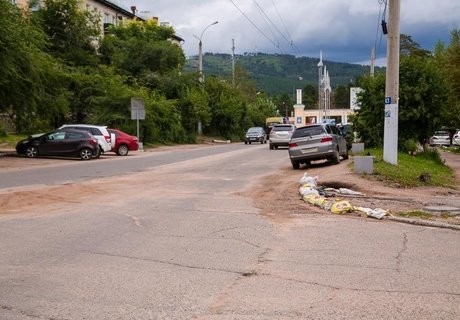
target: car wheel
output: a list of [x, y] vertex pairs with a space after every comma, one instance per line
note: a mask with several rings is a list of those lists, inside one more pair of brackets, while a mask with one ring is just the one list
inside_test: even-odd
[[103, 152], [102, 148], [100, 147], [99, 147], [96, 152], [97, 152], [95, 156], [96, 160], [97, 158], [98, 160]]
[[123, 144], [119, 146], [116, 153], [120, 156], [124, 156], [128, 155], [129, 149], [127, 145]]
[[272, 144], [270, 144], [269, 147], [270, 150], [273, 150], [274, 148]]
[[263, 140], [259, 142], [262, 144], [265, 142]]
[[84, 148], [80, 150], [80, 158], [83, 160], [90, 160], [92, 157], [92, 151], [88, 148]]
[[331, 158], [331, 162], [334, 164], [339, 164], [340, 162], [340, 155], [338, 150], [339, 149], [335, 150], [333, 157]]
[[345, 160], [349, 159], [348, 150], [348, 148], [346, 148], [344, 155], [341, 157]]
[[38, 156], [38, 149], [34, 146], [29, 146], [28, 148], [27, 146], [26, 153], [25, 151], [26, 156], [30, 158], [34, 158]]
[[247, 141], [244, 142], [246, 146], [247, 142]]
[[291, 162], [293, 169], [297, 170], [298, 169], [300, 168], [300, 163], [295, 161], [291, 161]]

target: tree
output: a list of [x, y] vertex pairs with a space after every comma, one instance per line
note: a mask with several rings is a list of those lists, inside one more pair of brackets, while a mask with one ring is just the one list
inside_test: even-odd
[[307, 84], [304, 88], [303, 91], [303, 103], [306, 107], [308, 109], [317, 109], [318, 107], [317, 103], [318, 101], [318, 87], [311, 84]]
[[49, 52], [55, 57], [60, 59], [69, 65], [96, 65], [98, 61], [96, 53], [96, 47], [99, 40], [100, 32], [100, 17], [95, 13], [85, 10], [80, 9], [78, 0], [44, 0], [44, 4], [38, 12], [38, 18], [41, 22], [44, 30], [50, 41]]
[[[443, 113], [449, 108], [447, 104], [448, 94], [448, 85], [440, 70], [436, 66], [434, 59], [430, 57], [410, 56], [402, 56], [400, 68], [399, 122], [398, 145], [403, 146], [406, 140], [416, 140], [423, 144], [432, 133], [443, 125]], [[358, 94], [358, 100], [361, 104], [361, 108], [352, 119], [355, 128], [359, 133], [364, 143], [369, 147], [379, 146], [383, 145], [384, 106], [385, 76], [381, 73], [377, 73], [375, 77], [363, 76], [358, 81], [358, 85], [365, 90]]]
[[67, 91], [61, 85], [64, 74], [59, 63], [43, 52], [47, 45], [47, 39], [40, 27], [35, 24], [33, 19], [8, 1], [0, 0], [0, 45], [0, 112], [8, 112], [14, 121], [17, 130], [21, 132], [32, 132], [36, 130], [47, 130], [62, 119], [67, 109]]
[[332, 92], [332, 104], [333, 108], [340, 108], [342, 109], [349, 108], [350, 102], [349, 103], [350, 100], [349, 95], [350, 97], [349, 89], [347, 86], [341, 85], [337, 85], [337, 86]]
[[169, 27], [157, 26], [151, 22], [131, 21], [124, 25], [111, 27], [110, 34], [101, 41], [101, 46], [100, 50], [104, 64], [113, 66], [119, 71], [128, 76], [137, 78], [151, 88], [155, 88], [161, 80], [161, 75], [168, 73], [174, 70], [181, 70], [185, 62], [185, 57], [181, 48], [169, 40], [174, 34], [174, 30]]

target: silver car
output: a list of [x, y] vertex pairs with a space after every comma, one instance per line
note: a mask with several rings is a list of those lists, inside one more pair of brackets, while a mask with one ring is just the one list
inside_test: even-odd
[[293, 134], [289, 146], [289, 154], [292, 165], [294, 169], [299, 169], [302, 163], [309, 166], [313, 160], [319, 160], [326, 159], [335, 164], [340, 163], [340, 156], [344, 159], [348, 159], [348, 150], [345, 138], [338, 128], [336, 126], [328, 124], [312, 124], [303, 127], [297, 128]]
[[272, 127], [272, 128], [270, 132], [269, 141], [269, 145], [270, 149], [278, 148], [278, 146], [288, 146], [295, 128], [295, 126], [291, 124], [277, 124]]

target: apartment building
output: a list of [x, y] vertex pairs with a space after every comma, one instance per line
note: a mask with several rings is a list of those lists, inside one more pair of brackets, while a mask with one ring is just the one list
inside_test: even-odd
[[[109, 26], [118, 24], [123, 22], [124, 20], [137, 19], [145, 22], [146, 18], [137, 15], [137, 9], [134, 5], [129, 8], [122, 4], [121, 1], [115, 0], [107, 1], [109, 0], [80, 0], [81, 8], [99, 14], [100, 18], [100, 22], [101, 34], [106, 34]], [[27, 7], [29, 0], [11, 0], [11, 2], [23, 8]], [[170, 41], [180, 46], [185, 40], [174, 34]], [[151, 19], [157, 23], [158, 23], [158, 17], [152, 17]], [[39, 5], [31, 9], [34, 10], [39, 10]]]

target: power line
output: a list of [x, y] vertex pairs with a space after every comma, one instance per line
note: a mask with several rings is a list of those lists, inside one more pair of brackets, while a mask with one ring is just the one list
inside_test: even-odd
[[272, 35], [274, 38], [278, 43], [279, 45], [279, 42], [277, 38], [269, 24], [267, 23], [267, 19], [273, 27], [280, 33], [283, 38], [284, 36], [279, 30], [273, 22], [268, 16], [263, 9], [256, 0], [253, 0], [256, 5], [258, 10], [262, 17], [266, 25], [272, 34]]
[[233, 0], [230, 0], [237, 10], [253, 25], [260, 33], [276, 47], [281, 51], [280, 45], [276, 43], [270, 38], [259, 28], [257, 26], [241, 9], [237, 6]]
[[272, 0], [273, 7], [274, 7], [281, 22], [289, 38], [288, 40], [278, 29], [277, 29], [283, 37], [290, 45], [292, 47], [293, 47], [297, 54], [300, 55], [300, 52], [297, 47], [293, 41], [288, 29], [275, 3], [274, 0]]

